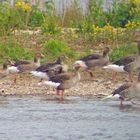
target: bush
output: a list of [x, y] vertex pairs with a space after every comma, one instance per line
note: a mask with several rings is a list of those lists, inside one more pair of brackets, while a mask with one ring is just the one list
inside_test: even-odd
[[58, 40], [51, 39], [46, 43], [45, 44], [43, 50], [43, 51], [47, 56], [48, 57], [51, 59], [55, 59], [59, 57], [60, 55], [64, 54], [68, 56], [72, 57], [74, 53], [73, 52], [67, 45], [66, 43]]
[[0, 33], [1, 37], [3, 35], [7, 35], [11, 33], [15, 28], [19, 28], [23, 26], [24, 23], [23, 22], [20, 14], [17, 10], [16, 8], [11, 8], [9, 4], [10, 3], [4, 2], [0, 4]]
[[29, 26], [35, 27], [40, 26], [45, 22], [43, 21], [45, 21], [43, 13], [35, 6], [32, 6], [32, 11], [31, 11], [29, 19], [29, 24], [28, 22]]
[[125, 56], [129, 55], [134, 54], [138, 51], [136, 45], [134, 44], [129, 44], [131, 45], [125, 44], [124, 44], [120, 46], [116, 48], [117, 47], [114, 48], [110, 54], [110, 59], [111, 61], [115, 61]]
[[42, 25], [41, 29], [43, 33], [48, 34], [54, 34], [52, 35], [60, 33], [60, 30], [57, 26], [56, 22], [56, 18], [54, 17], [49, 16], [46, 18], [46, 22], [43, 24]]
[[9, 58], [13, 60], [14, 59], [29, 59], [31, 58], [31, 54], [24, 48], [22, 48], [20, 44], [17, 42], [11, 39], [9, 39], [5, 41], [0, 43], [0, 55], [1, 61], [2, 63], [5, 58]]

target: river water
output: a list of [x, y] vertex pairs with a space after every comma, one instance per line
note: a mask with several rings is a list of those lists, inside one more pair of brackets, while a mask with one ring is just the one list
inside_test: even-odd
[[68, 97], [62, 102], [54, 98], [50, 98], [42, 96], [14, 96], [12, 97], [0, 97], [0, 140], [119, 140], [140, 140], [140, 108], [132, 106], [127, 102], [123, 108], [119, 107], [119, 101], [103, 101], [99, 99], [92, 97]]

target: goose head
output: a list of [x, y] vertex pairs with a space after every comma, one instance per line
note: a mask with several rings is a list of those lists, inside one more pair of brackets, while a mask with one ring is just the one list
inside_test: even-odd
[[63, 55], [59, 56], [56, 62], [57, 64], [61, 64], [66, 60], [64, 59], [68, 59], [68, 57], [66, 55]]
[[109, 47], [105, 47], [103, 51], [103, 57], [106, 57], [108, 54], [110, 50]]
[[15, 63], [10, 60], [8, 58], [3, 65], [3, 70], [6, 70], [8, 66], [10, 66], [14, 64]]
[[36, 53], [34, 57], [34, 62], [36, 63], [40, 61], [40, 59], [44, 58], [44, 55], [41, 53]]
[[76, 69], [83, 68], [81, 69], [86, 69], [87, 67], [86, 63], [84, 61], [80, 60], [76, 61], [73, 65], [73, 68]]

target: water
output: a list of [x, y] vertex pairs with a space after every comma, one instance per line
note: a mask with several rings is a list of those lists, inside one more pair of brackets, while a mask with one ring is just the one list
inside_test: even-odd
[[91, 97], [68, 97], [62, 102], [57, 99], [46, 99], [49, 97], [42, 97], [28, 96], [18, 97], [0, 97], [0, 140], [119, 140], [140, 140], [140, 108], [134, 107], [129, 104], [130, 103], [126, 104], [124, 108], [120, 108], [117, 101], [102, 101], [98, 99]]

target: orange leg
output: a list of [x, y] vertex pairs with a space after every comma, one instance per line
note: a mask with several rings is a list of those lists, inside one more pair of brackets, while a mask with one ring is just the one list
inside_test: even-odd
[[120, 107], [123, 107], [123, 100], [121, 100], [120, 103]]
[[129, 77], [128, 77], [131, 82], [133, 82], [133, 79], [131, 74], [129, 74]]
[[64, 100], [64, 90], [61, 90], [61, 100]]
[[41, 78], [39, 82], [42, 82], [43, 80], [43, 78]]
[[56, 94], [59, 95], [60, 95], [60, 90], [57, 89]]
[[94, 78], [93, 72], [89, 70], [87, 71], [92, 79], [93, 78]]
[[116, 79], [117, 73], [116, 71], [114, 74], [113, 72], [112, 79], [114, 82]]
[[17, 82], [17, 74], [13, 74], [13, 80], [14, 78], [13, 84], [16, 84]]

